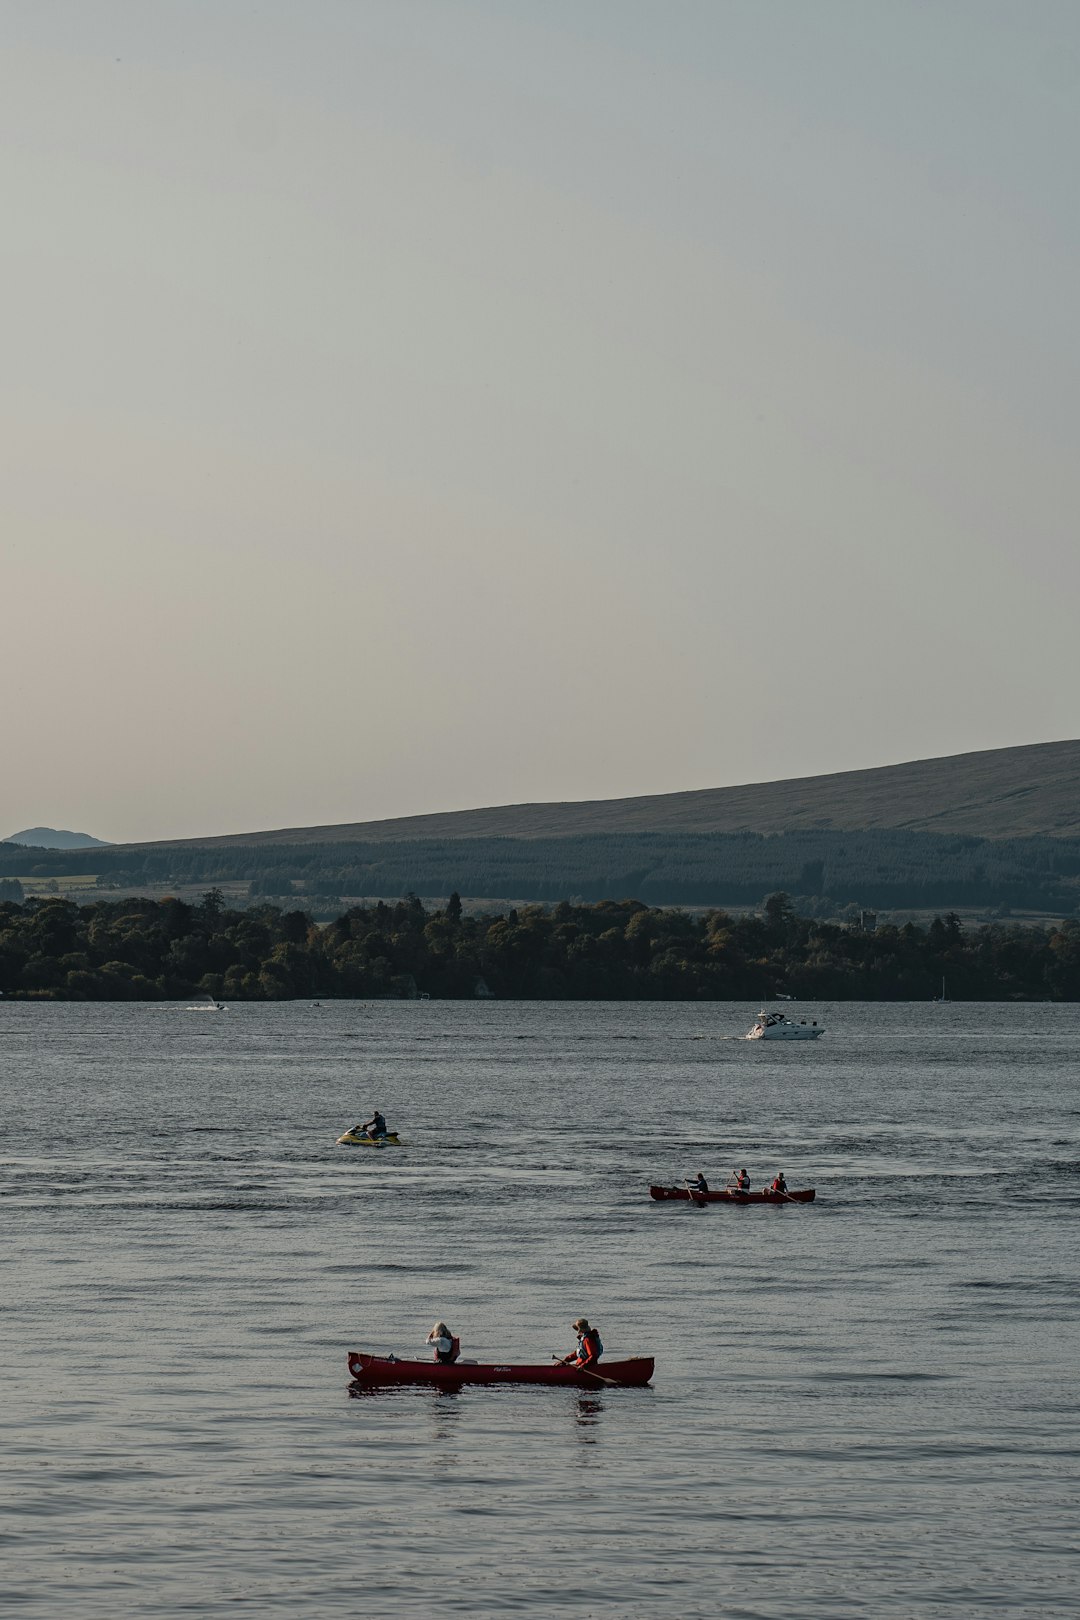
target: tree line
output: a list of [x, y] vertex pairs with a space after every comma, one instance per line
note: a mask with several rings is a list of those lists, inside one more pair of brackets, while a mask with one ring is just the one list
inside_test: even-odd
[[1080, 920], [1048, 928], [995, 923], [965, 930], [953, 912], [927, 926], [885, 926], [871, 931], [801, 916], [782, 891], [768, 896], [760, 914], [733, 916], [719, 909], [697, 915], [632, 900], [526, 905], [500, 913], [467, 915], [456, 893], [442, 908], [428, 910], [414, 894], [394, 904], [349, 907], [322, 927], [304, 910], [262, 905], [229, 909], [214, 888], [195, 906], [176, 899], [101, 899], [83, 907], [59, 897], [0, 903], [0, 989], [6, 997], [72, 1000], [170, 1000], [206, 993], [228, 999], [467, 997], [489, 993], [501, 998], [611, 1000], [758, 1000], [784, 994], [807, 1000], [928, 1000], [946, 979], [950, 999], [1080, 1000]]
[[769, 891], [788, 891], [807, 916], [828, 917], [844, 904], [923, 911], [955, 907], [1018, 908], [1070, 914], [1080, 903], [1080, 838], [995, 839], [882, 829], [848, 832], [806, 829], [781, 833], [685, 834], [674, 832], [524, 838], [500, 837], [323, 843], [142, 846], [51, 852], [0, 845], [0, 880], [95, 875], [100, 889], [171, 885], [185, 888], [245, 881], [253, 900], [283, 899], [327, 915], [348, 902], [412, 892], [429, 899], [458, 891], [478, 899], [518, 898], [553, 903], [566, 896], [589, 903], [633, 894], [649, 906], [758, 905]]

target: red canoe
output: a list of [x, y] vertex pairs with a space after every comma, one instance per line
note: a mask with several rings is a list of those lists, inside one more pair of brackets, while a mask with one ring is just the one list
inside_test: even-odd
[[790, 1191], [785, 1194], [764, 1191], [740, 1193], [725, 1189], [693, 1194], [685, 1187], [669, 1187], [654, 1185], [650, 1187], [650, 1196], [656, 1200], [678, 1200], [699, 1203], [709, 1202], [743, 1204], [758, 1203], [781, 1204], [791, 1202], [806, 1203], [814, 1201], [817, 1189], [812, 1188]]
[[360, 1352], [349, 1352], [347, 1359], [350, 1376], [355, 1382], [370, 1386], [397, 1384], [421, 1384], [454, 1390], [465, 1384], [521, 1383], [566, 1386], [598, 1390], [613, 1384], [623, 1387], [641, 1387], [648, 1383], [654, 1371], [654, 1358], [639, 1357], [601, 1362], [599, 1373], [591, 1374], [577, 1368], [552, 1364], [490, 1364], [461, 1361], [452, 1364], [377, 1356]]

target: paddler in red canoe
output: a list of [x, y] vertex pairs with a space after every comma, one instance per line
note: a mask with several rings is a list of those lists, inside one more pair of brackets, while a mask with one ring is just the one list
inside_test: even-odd
[[590, 1324], [586, 1318], [579, 1318], [571, 1325], [577, 1336], [577, 1349], [561, 1359], [558, 1365], [569, 1365], [587, 1370], [594, 1369], [604, 1351], [598, 1329]]
[[458, 1359], [460, 1352], [460, 1340], [452, 1334], [446, 1324], [442, 1321], [435, 1323], [425, 1342], [433, 1346], [435, 1361], [450, 1365]]
[[746, 1194], [750, 1192], [751, 1186], [748, 1170], [744, 1167], [741, 1171], [733, 1170], [728, 1182], [728, 1190]]
[[686, 1184], [688, 1188], [691, 1192], [703, 1195], [708, 1193], [709, 1189], [708, 1183], [703, 1172], [699, 1170], [694, 1179], [687, 1179]]
[[781, 1170], [776, 1176], [767, 1190], [773, 1193], [780, 1194], [787, 1194], [787, 1183], [783, 1172]]

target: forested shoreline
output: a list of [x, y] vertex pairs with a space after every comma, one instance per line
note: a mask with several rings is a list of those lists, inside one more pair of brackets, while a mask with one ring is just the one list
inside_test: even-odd
[[82, 907], [59, 897], [0, 903], [0, 990], [6, 998], [64, 1000], [183, 1000], [201, 993], [232, 1000], [497, 996], [501, 999], [660, 1000], [759, 1000], [783, 994], [805, 1000], [920, 1000], [939, 995], [944, 978], [950, 1000], [1080, 1000], [1080, 920], [1042, 928], [994, 922], [965, 930], [953, 912], [925, 927], [888, 925], [872, 930], [799, 916], [785, 893], [769, 895], [760, 915], [694, 914], [629, 900], [523, 906], [500, 914], [466, 915], [456, 894], [440, 909], [428, 910], [414, 894], [394, 904], [351, 907], [323, 926], [305, 911], [267, 905], [229, 910], [219, 890], [210, 890], [196, 906], [176, 899], [103, 899]]
[[90, 879], [102, 893], [151, 887], [155, 893], [244, 882], [251, 900], [301, 906], [323, 918], [374, 898], [414, 893], [433, 902], [455, 890], [494, 903], [511, 900], [596, 902], [631, 895], [652, 907], [753, 905], [772, 890], [790, 893], [802, 914], [827, 920], [845, 905], [926, 912], [961, 907], [1032, 909], [1066, 916], [1080, 908], [1080, 839], [1064, 837], [988, 838], [886, 829], [847, 831], [798, 829], [781, 834], [660, 832], [517, 838], [503, 836], [324, 843], [219, 843], [50, 850], [0, 845], [0, 881]]

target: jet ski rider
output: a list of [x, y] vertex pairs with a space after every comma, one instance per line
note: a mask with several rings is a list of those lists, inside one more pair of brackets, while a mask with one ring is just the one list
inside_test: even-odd
[[374, 1139], [383, 1138], [389, 1134], [384, 1116], [376, 1108], [370, 1121], [356, 1128], [357, 1134], [366, 1134]]

